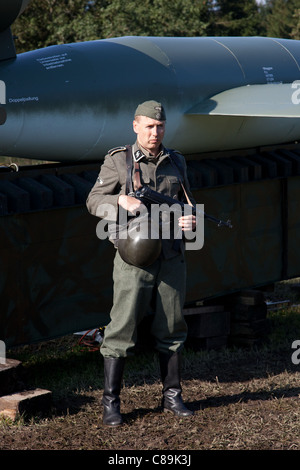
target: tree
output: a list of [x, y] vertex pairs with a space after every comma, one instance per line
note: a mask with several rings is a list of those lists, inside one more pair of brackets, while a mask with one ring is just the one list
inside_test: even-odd
[[197, 0], [163, 0], [146, 0], [140, 2], [125, 0], [115, 0], [110, 2], [102, 11], [103, 37], [109, 37], [126, 35], [163, 36], [199, 36], [206, 35], [209, 28], [209, 2]]
[[299, 0], [268, 0], [266, 3], [266, 15], [265, 19], [266, 25], [266, 34], [270, 37], [280, 38], [299, 39], [299, 27], [300, 17]]
[[300, 40], [300, 8], [296, 8], [293, 16], [294, 22], [291, 33], [291, 38], [294, 39]]
[[97, 24], [93, 15], [93, 8], [90, 2], [86, 0], [32, 0], [21, 16], [16, 21], [12, 26], [12, 31], [16, 38], [16, 44], [17, 52], [22, 52], [52, 45], [97, 38]]
[[237, 2], [233, 0], [218, 0], [214, 2], [214, 6], [216, 21], [214, 34], [222, 36], [249, 36], [258, 35], [262, 33], [259, 9], [255, 0], [241, 0]]
[[[18, 53], [51, 45], [129, 35], [156, 36], [240, 36], [267, 35], [273, 35], [281, 37], [288, 35], [295, 38], [299, 36], [299, 8], [294, 8], [299, 0], [268, 0], [266, 7], [259, 8], [255, 0], [242, 0], [238, 2], [231, 0], [163, 0], [143, 0], [142, 2], [134, 0], [31, 0], [23, 13], [12, 26], [13, 33], [17, 38], [15, 42]], [[281, 10], [282, 5], [285, 9], [284, 17]]]

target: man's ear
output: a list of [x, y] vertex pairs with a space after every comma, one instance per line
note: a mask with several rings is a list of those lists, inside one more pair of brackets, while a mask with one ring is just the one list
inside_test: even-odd
[[133, 122], [133, 129], [136, 134], [138, 134], [138, 123], [135, 119]]

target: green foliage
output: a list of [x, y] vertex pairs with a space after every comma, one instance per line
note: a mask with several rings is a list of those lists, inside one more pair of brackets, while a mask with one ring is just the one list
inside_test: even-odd
[[57, 44], [91, 40], [130, 35], [157, 36], [250, 36], [265, 35], [275, 37], [299, 39], [300, 35], [300, 15], [299, 0], [267, 0], [264, 5], [259, 6], [255, 0], [241, 0], [237, 2], [233, 0], [163, 0], [146, 0], [139, 2], [132, 0], [31, 0], [23, 13], [12, 26], [12, 30], [16, 38], [17, 53]]
[[266, 4], [267, 15], [266, 18], [266, 29], [268, 37], [275, 37], [296, 39], [300, 39], [300, 9], [299, 0], [268, 0]]
[[218, 0], [218, 11], [216, 12], [217, 20], [218, 34], [224, 36], [251, 36], [258, 35], [262, 32], [261, 21], [257, 4], [255, 0], [241, 0], [237, 2], [233, 0]]
[[104, 9], [102, 18], [103, 22], [102, 37], [110, 37], [127, 35], [164, 36], [200, 36], [205, 35], [209, 26], [209, 13], [208, 2], [192, 2], [184, 0], [166, 0], [162, 2], [158, 0], [147, 0], [141, 3], [131, 2], [124, 0], [114, 0]]
[[16, 38], [16, 44], [17, 52], [21, 52], [31, 50], [56, 44], [61, 44], [98, 38], [98, 26], [93, 15], [93, 10], [87, 7], [87, 2], [82, 0], [32, 0], [25, 11], [12, 26], [12, 31]]

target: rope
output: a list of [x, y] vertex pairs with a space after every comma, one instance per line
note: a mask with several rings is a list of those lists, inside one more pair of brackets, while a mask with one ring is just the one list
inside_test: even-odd
[[[87, 331], [82, 335], [78, 341], [78, 345], [83, 346], [83, 351], [86, 347], [89, 352], [99, 351], [99, 345], [102, 343], [104, 335], [104, 331], [105, 327], [100, 327], [96, 329], [95, 330], [91, 329]], [[90, 336], [90, 338], [87, 337]], [[92, 334], [90, 333], [93, 332]]]

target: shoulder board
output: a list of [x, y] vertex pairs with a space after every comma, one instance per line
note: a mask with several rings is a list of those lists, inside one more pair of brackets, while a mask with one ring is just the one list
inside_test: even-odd
[[172, 149], [168, 148], [166, 149], [168, 153], [172, 155], [173, 154], [178, 154], [183, 155], [181, 152], [175, 149]]
[[119, 146], [121, 147], [116, 147], [109, 150], [108, 153], [108, 154], [113, 155], [118, 152], [127, 151], [127, 147], [123, 146]]

